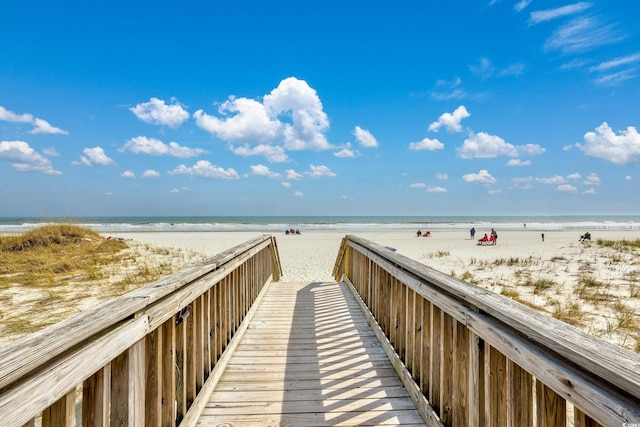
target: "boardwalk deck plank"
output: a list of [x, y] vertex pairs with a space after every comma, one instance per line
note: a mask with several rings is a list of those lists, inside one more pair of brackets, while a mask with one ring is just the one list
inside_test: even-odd
[[239, 345], [236, 349], [200, 417], [198, 426], [230, 425], [237, 426], [276, 426], [285, 425], [310, 426], [425, 425], [354, 299], [345, 285], [336, 283], [275, 283], [269, 289]]

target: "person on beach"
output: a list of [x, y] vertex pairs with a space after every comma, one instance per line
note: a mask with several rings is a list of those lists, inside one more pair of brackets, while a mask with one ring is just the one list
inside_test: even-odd
[[470, 230], [471, 239], [473, 240], [475, 235], [476, 229], [475, 231], [475, 227], [472, 227]]
[[423, 234], [422, 233], [421, 230], [419, 229], [416, 234], [418, 238], [419, 237]]
[[491, 240], [492, 240], [494, 245], [497, 244], [497, 240], [498, 236], [496, 231], [492, 227], [491, 234]]
[[544, 233], [541, 233], [541, 238], [543, 243], [545, 238], [545, 237]]

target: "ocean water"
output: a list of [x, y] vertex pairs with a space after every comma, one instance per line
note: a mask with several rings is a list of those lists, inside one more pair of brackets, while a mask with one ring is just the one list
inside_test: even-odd
[[348, 232], [386, 230], [410, 231], [423, 230], [466, 230], [473, 226], [477, 228], [494, 228], [504, 230], [534, 230], [541, 231], [564, 230], [640, 230], [640, 215], [589, 215], [581, 216], [570, 215], [566, 216], [244, 216], [222, 217], [94, 217], [72, 218], [30, 218], [24, 217], [0, 218], [0, 233], [23, 232], [45, 224], [62, 221], [87, 226], [99, 232], [167, 232], [253, 231], [279, 233], [292, 228], [305, 232], [340, 231]]

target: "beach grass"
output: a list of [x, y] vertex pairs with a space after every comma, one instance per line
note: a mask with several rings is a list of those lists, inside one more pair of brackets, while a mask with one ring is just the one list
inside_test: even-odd
[[25, 233], [0, 236], [0, 336], [5, 340], [13, 340], [58, 322], [90, 305], [112, 298], [149, 283], [183, 268], [193, 260], [192, 254], [186, 255], [182, 251], [139, 244], [121, 239], [106, 238], [91, 229], [68, 223], [55, 223], [36, 228]]

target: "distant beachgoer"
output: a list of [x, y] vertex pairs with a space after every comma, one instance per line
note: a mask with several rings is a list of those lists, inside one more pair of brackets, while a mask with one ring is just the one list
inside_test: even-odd
[[471, 239], [473, 240], [475, 235], [476, 230], [475, 229], [473, 226], [470, 230]]
[[497, 244], [497, 240], [498, 236], [496, 231], [492, 227], [491, 234], [492, 240], [494, 245]]
[[422, 234], [421, 230], [419, 229], [416, 233], [417, 237], [420, 237]]
[[526, 229], [526, 223], [524, 223], [524, 229]]
[[543, 232], [541, 235], [542, 242], [544, 242], [545, 236]]

